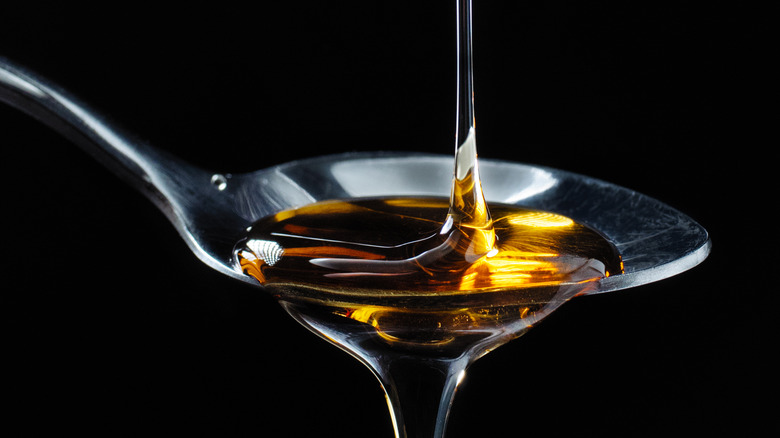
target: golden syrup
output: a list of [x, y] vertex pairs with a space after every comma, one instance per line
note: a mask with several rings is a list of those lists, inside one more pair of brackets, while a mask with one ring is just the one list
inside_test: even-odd
[[588, 291], [599, 279], [622, 272], [621, 258], [613, 245], [597, 232], [565, 216], [508, 205], [491, 204], [482, 216], [472, 214], [465, 217], [452, 207], [452, 199], [389, 197], [381, 198], [325, 201], [278, 213], [255, 223], [236, 251], [238, 262], [245, 273], [255, 278], [294, 313], [317, 314], [315, 318], [344, 319], [362, 323], [388, 343], [441, 346], [478, 332], [493, 331], [504, 325], [531, 317], [551, 303]]

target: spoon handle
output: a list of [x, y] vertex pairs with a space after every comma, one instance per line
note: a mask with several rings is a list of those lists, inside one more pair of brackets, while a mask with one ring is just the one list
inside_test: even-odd
[[171, 222], [196, 256], [209, 266], [230, 276], [248, 281], [247, 277], [235, 271], [231, 266], [232, 246], [238, 239], [234, 234], [239, 233], [248, 225], [247, 221], [234, 212], [230, 190], [223, 191], [221, 176], [196, 167], [164, 151], [152, 147], [121, 132], [107, 123], [93, 111], [63, 91], [8, 61], [0, 56], [0, 100], [26, 113], [52, 128], [84, 149], [110, 170], [142, 193], [160, 209]]
[[195, 173], [206, 173], [175, 157], [134, 139], [108, 124], [96, 113], [57, 87], [5, 59], [0, 56], [0, 100], [40, 121], [72, 141], [94, 157], [102, 164], [144, 194], [166, 213], [170, 213], [171, 196], [177, 194], [170, 191], [177, 185], [170, 183], [179, 175], [191, 176]]

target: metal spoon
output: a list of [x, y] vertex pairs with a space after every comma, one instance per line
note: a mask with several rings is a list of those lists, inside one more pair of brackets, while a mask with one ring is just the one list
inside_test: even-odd
[[[218, 174], [196, 167], [177, 157], [143, 143], [107, 124], [97, 113], [55, 86], [0, 57], [0, 99], [34, 117], [69, 138], [150, 199], [168, 218], [196, 256], [208, 266], [228, 276], [250, 283], [254, 282], [234, 265], [233, 248], [248, 226], [260, 218], [282, 210], [326, 199], [392, 195], [449, 195], [452, 166], [452, 156], [400, 153], [356, 153], [325, 156], [296, 161], [244, 174]], [[593, 293], [607, 292], [637, 286], [670, 277], [698, 265], [709, 254], [711, 243], [705, 229], [683, 213], [640, 193], [589, 177], [555, 169], [504, 161], [481, 159], [484, 193], [489, 201], [518, 204], [563, 214], [599, 230], [617, 246], [624, 258], [625, 274], [604, 278]]]

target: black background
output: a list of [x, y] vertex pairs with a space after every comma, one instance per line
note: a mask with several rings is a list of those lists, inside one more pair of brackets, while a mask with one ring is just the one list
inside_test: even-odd
[[[597, 177], [653, 196], [685, 212], [710, 230], [714, 252], [701, 266], [668, 280], [618, 293], [573, 300], [526, 335], [473, 364], [456, 398], [448, 436], [661, 436], [682, 431], [697, 435], [726, 432], [755, 437], [777, 431], [777, 337], [775, 266], [776, 224], [771, 209], [777, 194], [771, 168], [776, 141], [762, 138], [772, 114], [761, 105], [772, 100], [766, 11], [708, 2], [562, 2], [476, 1], [474, 14], [477, 121], [480, 156], [552, 166]], [[51, 436], [52, 431], [89, 436], [278, 436], [391, 437], [392, 432], [381, 390], [368, 369], [300, 327], [261, 291], [228, 279], [200, 264], [155, 207], [67, 141], [19, 112], [2, 106], [0, 113], [3, 177], [2, 348], [2, 423], [12, 436]], [[171, 10], [128, 4], [82, 11], [66, 6], [3, 11], [0, 17], [0, 54], [47, 77], [144, 140], [217, 172], [247, 172], [304, 157], [357, 150], [452, 151], [455, 98], [454, 4], [450, 2], [327, 2], [299, 1], [249, 10], [227, 2]]]

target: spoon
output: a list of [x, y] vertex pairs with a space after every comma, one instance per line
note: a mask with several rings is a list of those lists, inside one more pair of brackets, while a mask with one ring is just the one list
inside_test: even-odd
[[[52, 84], [6, 59], [0, 58], [0, 100], [32, 116], [73, 141], [150, 200], [162, 211], [195, 255], [208, 266], [232, 278], [256, 284], [235, 265], [233, 254], [234, 245], [245, 233], [246, 228], [259, 219], [283, 210], [327, 199], [397, 195], [448, 196], [453, 157], [441, 155], [384, 152], [336, 154], [295, 161], [243, 174], [221, 174], [197, 167], [177, 157], [139, 141], [104, 121], [99, 114]], [[706, 230], [686, 215], [654, 199], [631, 190], [589, 177], [553, 168], [481, 158], [483, 186], [488, 201], [522, 205], [563, 214], [598, 230], [614, 243], [624, 258], [624, 274], [603, 279], [591, 293], [601, 293], [638, 286], [673, 276], [701, 263], [709, 253], [711, 244]]]

